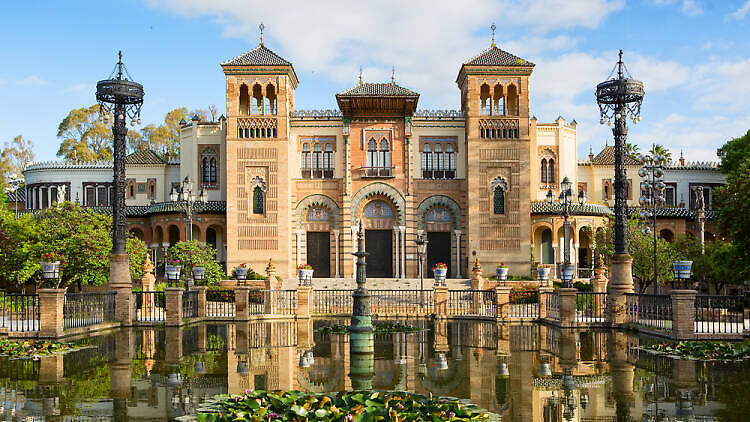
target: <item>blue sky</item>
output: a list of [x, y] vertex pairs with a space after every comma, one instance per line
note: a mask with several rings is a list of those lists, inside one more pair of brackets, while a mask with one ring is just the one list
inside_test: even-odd
[[224, 82], [219, 63], [258, 45], [258, 23], [265, 23], [265, 44], [294, 65], [302, 83], [296, 93], [296, 109], [336, 108], [334, 93], [355, 85], [360, 65], [367, 81], [390, 80], [391, 66], [395, 67], [397, 83], [420, 92], [420, 108], [458, 109], [460, 97], [454, 81], [461, 63], [490, 46], [489, 24], [496, 23], [499, 47], [536, 63], [531, 86], [531, 110], [542, 121], [552, 121], [559, 115], [579, 122], [579, 157], [585, 157], [591, 144], [596, 152], [612, 134], [600, 125], [593, 94], [595, 84], [605, 79], [615, 62], [617, 49], [625, 49], [625, 60], [633, 76], [645, 82], [647, 92], [640, 124], [630, 128], [630, 140], [644, 148], [652, 142], [664, 143], [677, 157], [682, 150], [688, 160], [716, 160], [715, 150], [730, 138], [744, 134], [750, 126], [750, 0], [558, 0], [512, 1], [455, 0], [346, 2], [334, 1], [149, 0], [116, 2], [68, 1], [11, 2], [3, 6], [0, 23], [0, 143], [20, 134], [33, 141], [37, 160], [54, 159], [60, 141], [56, 136], [57, 126], [70, 109], [94, 103], [95, 81], [108, 77], [121, 48], [130, 74], [146, 88], [142, 123], [160, 122], [166, 112], [176, 107], [204, 108], [213, 103], [224, 112]]

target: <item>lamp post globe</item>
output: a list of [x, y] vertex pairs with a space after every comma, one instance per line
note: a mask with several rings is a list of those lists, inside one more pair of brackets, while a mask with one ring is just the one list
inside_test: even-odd
[[96, 94], [100, 115], [106, 123], [112, 118], [113, 144], [113, 179], [114, 191], [112, 208], [113, 216], [113, 229], [112, 233], [113, 241], [110, 269], [110, 284], [130, 285], [128, 262], [126, 250], [125, 188], [125, 168], [127, 120], [138, 121], [144, 96], [144, 90], [142, 85], [132, 80], [122, 61], [122, 55], [121, 50], [118, 54], [118, 61], [109, 79], [97, 81]]

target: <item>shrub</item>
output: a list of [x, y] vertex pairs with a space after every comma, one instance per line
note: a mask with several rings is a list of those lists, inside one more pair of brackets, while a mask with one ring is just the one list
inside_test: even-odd
[[140, 281], [143, 275], [143, 264], [145, 263], [147, 251], [145, 243], [141, 240], [131, 234], [127, 237], [126, 250], [128, 255], [131, 278], [134, 281]]
[[223, 274], [220, 264], [215, 260], [215, 251], [211, 245], [197, 240], [192, 241], [178, 242], [167, 250], [167, 259], [172, 260], [179, 260], [183, 272], [183, 276], [187, 276], [194, 266], [200, 266], [205, 268], [205, 278], [201, 281], [200, 285], [210, 285], [219, 283], [221, 281]]

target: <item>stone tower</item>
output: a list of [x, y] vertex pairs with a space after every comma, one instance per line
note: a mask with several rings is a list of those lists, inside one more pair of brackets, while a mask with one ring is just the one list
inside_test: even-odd
[[461, 107], [466, 116], [468, 216], [467, 221], [467, 238], [469, 251], [476, 251], [483, 263], [494, 265], [503, 262], [509, 266], [512, 274], [524, 275], [529, 273], [530, 242], [529, 177], [529, 80], [534, 64], [500, 49], [494, 44], [494, 39], [489, 48], [462, 65], [456, 81], [461, 94]]
[[292, 272], [290, 251], [291, 237], [291, 181], [289, 165], [289, 117], [294, 108], [294, 91], [298, 84], [297, 76], [291, 63], [276, 54], [264, 45], [261, 34], [260, 46], [221, 64], [226, 80], [227, 133], [226, 140], [227, 172], [227, 213], [226, 217], [228, 272], [241, 263], [247, 263], [255, 272], [262, 273], [265, 264], [271, 257], [284, 275]]

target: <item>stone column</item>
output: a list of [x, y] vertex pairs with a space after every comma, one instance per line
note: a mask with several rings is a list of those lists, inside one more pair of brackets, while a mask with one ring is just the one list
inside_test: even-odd
[[[356, 242], [357, 236], [357, 226], [353, 224], [350, 228], [351, 232], [352, 246], [352, 254], [356, 253], [357, 246]], [[356, 256], [352, 255], [352, 278], [356, 280]]]
[[235, 319], [238, 321], [249, 321], [249, 287], [243, 286], [241, 287], [236, 287], [234, 291], [235, 291]]
[[401, 234], [401, 243], [402, 241], [401, 249], [401, 253], [402, 257], [401, 262], [401, 273], [403, 278], [407, 278], [405, 268], [406, 268], [405, 264], [406, 258], [406, 228], [405, 226], [401, 226], [399, 227]]
[[440, 319], [448, 317], [448, 290], [447, 286], [434, 286], [433, 288], [434, 292], [433, 296], [434, 302], [434, 310], [436, 318]]
[[340, 231], [337, 229], [333, 230], [335, 241], [335, 278], [341, 278], [340, 271]]
[[550, 287], [541, 287], [538, 289], [539, 293], [539, 319], [547, 319], [547, 312], [546, 303], [547, 295], [554, 294], [554, 289]]
[[297, 286], [297, 295], [296, 314], [297, 318], [308, 318], [311, 316], [312, 306], [312, 288], [308, 286]]
[[673, 290], [671, 293], [672, 311], [672, 336], [674, 339], [681, 340], [693, 339], [695, 336], [695, 299], [698, 292], [694, 290]]
[[301, 239], [303, 232], [302, 230], [295, 230], [296, 248], [296, 265], [298, 266], [302, 264], [302, 254]]
[[197, 290], [198, 294], [197, 308], [198, 318], [205, 318], [207, 315], [207, 293], [208, 287], [204, 286], [197, 286], [192, 289]]
[[179, 326], [183, 325], [182, 311], [184, 288], [169, 287], [165, 289], [166, 309], [166, 326]]
[[395, 226], [393, 229], [395, 236], [395, 278], [400, 278], [400, 257], [401, 259], [399, 248], [400, 250], [400, 233], [399, 226]]
[[134, 318], [134, 305], [132, 296], [132, 285], [129, 266], [129, 259], [127, 254], [110, 254], [110, 274], [109, 289], [116, 291], [115, 308], [115, 315], [116, 319], [126, 326], [131, 326]]
[[626, 300], [625, 293], [633, 293], [632, 262], [632, 256], [625, 254], [621, 254], [612, 256], [612, 261], [610, 273], [610, 284], [609, 293], [607, 296], [607, 321], [610, 325], [615, 327], [620, 326], [625, 322], [626, 314]]
[[558, 264], [557, 266], [558, 258], [558, 252], [559, 248], [557, 243], [553, 242], [552, 244], [553, 250], [553, 259], [552, 270], [550, 276], [550, 284], [554, 279], [558, 279]]
[[456, 266], [455, 277], [460, 280], [461, 277], [461, 246], [460, 239], [462, 234], [461, 230], [456, 230], [454, 231], [456, 242]]
[[509, 299], [510, 291], [510, 287], [499, 287], [499, 286], [495, 288], [496, 295], [497, 317], [498, 320], [507, 320], [510, 315], [510, 303]]
[[575, 325], [576, 319], [576, 299], [577, 289], [573, 288], [559, 288], [558, 293], [560, 296], [560, 308], [561, 326], [566, 327], [571, 327]]
[[39, 336], [43, 338], [55, 338], [62, 337], [64, 329], [64, 320], [63, 307], [64, 303], [65, 289], [38, 289], [40, 315]]

